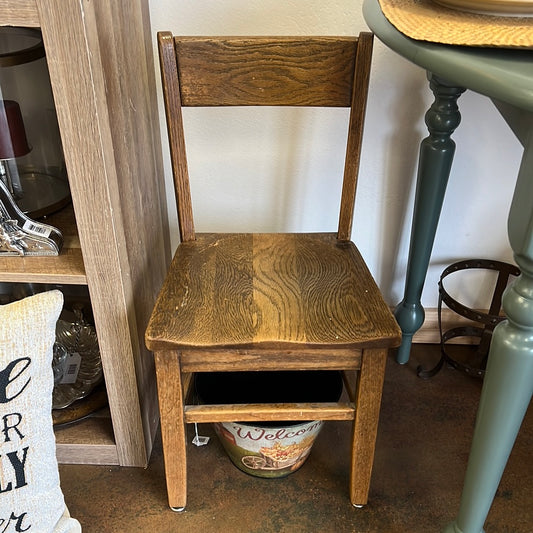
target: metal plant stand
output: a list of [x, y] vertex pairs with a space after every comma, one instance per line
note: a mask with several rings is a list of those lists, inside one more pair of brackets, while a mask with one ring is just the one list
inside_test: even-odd
[[[501, 313], [501, 306], [503, 293], [509, 282], [510, 275], [516, 277], [520, 275], [520, 269], [514, 265], [505, 262], [483, 259], [470, 259], [451, 264], [441, 274], [438, 285], [439, 290], [438, 319], [440, 335], [441, 357], [437, 364], [431, 369], [425, 371], [420, 365], [417, 369], [418, 376], [424, 378], [431, 378], [439, 372], [445, 363], [468, 375], [483, 379], [493, 331], [495, 326], [506, 318]], [[444, 287], [444, 280], [448, 275], [467, 269], [481, 269], [497, 271], [498, 275], [490, 306], [487, 313], [467, 307], [451, 296]], [[459, 337], [469, 337], [478, 338], [479, 342], [473, 346], [474, 353], [469, 362], [462, 362], [455, 359], [447, 348], [447, 343], [451, 340]], [[449, 309], [473, 322], [471, 325], [459, 326], [451, 328], [444, 332], [442, 326], [442, 306], [443, 302]]]

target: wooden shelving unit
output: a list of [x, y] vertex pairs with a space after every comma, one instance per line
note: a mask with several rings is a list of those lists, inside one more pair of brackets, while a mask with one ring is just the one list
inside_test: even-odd
[[69, 179], [73, 204], [47, 221], [63, 230], [65, 245], [59, 257], [5, 257], [0, 259], [0, 282], [84, 285], [88, 287], [98, 336], [110, 409], [98, 415], [56, 431], [57, 453], [60, 462], [143, 466], [147, 464], [158, 422], [157, 398], [152, 358], [144, 346], [143, 337], [148, 318], [169, 262], [170, 250], [162, 168], [151, 34], [147, 0], [0, 0], [0, 25], [39, 27], [42, 31]]

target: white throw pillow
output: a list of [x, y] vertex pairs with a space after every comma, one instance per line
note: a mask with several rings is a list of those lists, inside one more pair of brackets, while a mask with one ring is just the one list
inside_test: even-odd
[[0, 532], [17, 532], [42, 533], [69, 533], [82, 532], [78, 521], [69, 517], [59, 482], [52, 417], [52, 402], [53, 380], [52, 361], [56, 322], [62, 309], [64, 295], [56, 290], [35, 295], [0, 307]]

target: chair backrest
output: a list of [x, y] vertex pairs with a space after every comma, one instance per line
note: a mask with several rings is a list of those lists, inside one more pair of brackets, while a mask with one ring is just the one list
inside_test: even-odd
[[286, 106], [351, 107], [338, 231], [338, 240], [350, 240], [361, 145], [368, 89], [373, 40], [372, 34], [364, 32], [357, 37], [174, 37], [169, 32], [159, 32], [158, 40], [164, 98], [180, 230], [181, 241], [194, 240], [195, 235], [181, 111], [181, 106]]

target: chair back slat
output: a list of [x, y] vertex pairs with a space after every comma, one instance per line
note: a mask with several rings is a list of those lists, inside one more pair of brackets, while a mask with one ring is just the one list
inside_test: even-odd
[[301, 38], [281, 37], [247, 38], [243, 37], [223, 38], [188, 38], [176, 37], [175, 42], [183, 106], [318, 106], [349, 107], [351, 103], [354, 63], [357, 44], [357, 38]]

